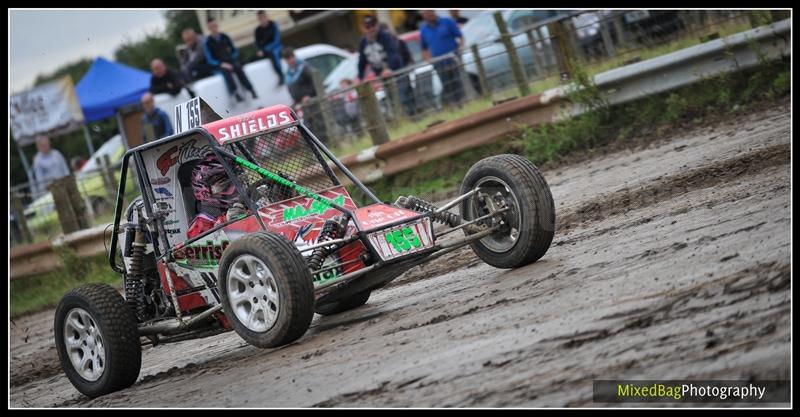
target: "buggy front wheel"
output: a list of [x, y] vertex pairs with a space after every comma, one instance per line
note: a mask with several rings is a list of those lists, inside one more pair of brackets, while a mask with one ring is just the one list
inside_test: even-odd
[[237, 239], [225, 251], [220, 262], [220, 292], [224, 311], [236, 332], [248, 343], [261, 348], [278, 347], [292, 342], [301, 337], [309, 327], [314, 313], [314, 292], [312, 276], [302, 256], [295, 246], [280, 235], [267, 232], [260, 232]]
[[479, 258], [488, 264], [500, 268], [517, 268], [534, 262], [543, 256], [549, 248], [554, 235], [555, 223], [555, 209], [550, 189], [541, 173], [526, 157], [510, 154], [503, 154], [483, 159], [471, 167], [462, 183], [461, 192], [463, 194], [479, 187], [478, 192], [461, 203], [460, 210], [465, 221], [489, 215], [493, 212], [505, 210], [496, 217], [490, 217], [485, 224], [490, 227], [498, 227], [498, 231], [470, 244], [473, 250]]

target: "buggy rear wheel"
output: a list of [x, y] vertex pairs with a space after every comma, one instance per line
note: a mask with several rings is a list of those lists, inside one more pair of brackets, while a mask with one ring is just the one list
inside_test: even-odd
[[504, 154], [483, 159], [471, 167], [462, 183], [461, 194], [465, 193], [479, 186], [481, 190], [472, 197], [465, 200], [460, 204], [460, 213], [466, 221], [503, 209], [500, 221], [488, 220], [488, 226], [501, 226], [498, 231], [470, 244], [473, 250], [479, 258], [488, 264], [500, 268], [517, 268], [534, 262], [543, 256], [549, 248], [554, 235], [555, 223], [555, 211], [552, 197], [549, 187], [541, 173], [528, 159], [518, 155]]
[[314, 312], [314, 291], [312, 278], [304, 259], [295, 246], [279, 235], [266, 232], [260, 232], [237, 239], [225, 251], [220, 262], [220, 290], [223, 308], [235, 331], [248, 343], [261, 348], [277, 347], [290, 343], [302, 336], [310, 325]]
[[137, 321], [132, 311], [120, 294], [113, 288], [104, 284], [92, 284], [73, 289], [61, 299], [56, 310], [54, 328], [55, 342], [61, 365], [66, 375], [75, 388], [86, 396], [95, 397], [116, 391], [132, 385], [138, 377], [141, 366], [141, 346], [137, 326]]

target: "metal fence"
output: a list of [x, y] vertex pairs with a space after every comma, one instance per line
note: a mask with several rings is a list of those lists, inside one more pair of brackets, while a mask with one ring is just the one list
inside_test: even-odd
[[[15, 186], [10, 189], [9, 232], [11, 246], [34, 242], [50, 240], [63, 233], [68, 233], [107, 223], [113, 220], [113, 209], [120, 177], [119, 164], [111, 164], [107, 158], [97, 161], [97, 168], [47, 182], [37, 182]], [[132, 186], [127, 191], [131, 196], [136, 194], [136, 188]]]
[[539, 92], [569, 81], [578, 69], [593, 74], [660, 55], [766, 23], [772, 17], [768, 11], [676, 10], [642, 11], [582, 11], [538, 22], [510, 34], [499, 16], [495, 19], [500, 37], [465, 47], [459, 57], [454, 54], [442, 56], [404, 68], [385, 78], [379, 77], [361, 84], [343, 88], [298, 106], [299, 114], [319, 137], [340, 156], [397, 138], [421, 131], [434, 124], [480, 111], [502, 101]]

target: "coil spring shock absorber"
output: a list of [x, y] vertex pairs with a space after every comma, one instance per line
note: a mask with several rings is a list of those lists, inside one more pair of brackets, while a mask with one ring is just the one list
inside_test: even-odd
[[[324, 224], [320, 232], [317, 242], [318, 243], [339, 238], [344, 234], [344, 227], [339, 219], [329, 219]], [[315, 271], [321, 268], [324, 260], [330, 253], [330, 249], [327, 247], [319, 247], [314, 249], [308, 259], [308, 265], [311, 271]]]
[[433, 213], [432, 218], [436, 222], [453, 227], [458, 226], [461, 222], [461, 218], [459, 215], [445, 211], [437, 213], [438, 207], [417, 197], [413, 196], [404, 197], [402, 196], [397, 199], [395, 204], [401, 207], [411, 210], [423, 213], [429, 212]]
[[136, 315], [140, 320], [144, 320], [146, 315], [146, 301], [144, 291], [144, 284], [143, 280], [144, 274], [144, 253], [146, 245], [144, 235], [140, 225], [136, 225], [134, 231], [134, 239], [131, 250], [131, 258], [130, 267], [124, 281], [126, 303], [132, 308]]

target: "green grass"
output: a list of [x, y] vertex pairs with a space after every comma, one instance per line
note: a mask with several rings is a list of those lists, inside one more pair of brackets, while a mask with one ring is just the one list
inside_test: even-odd
[[121, 284], [121, 277], [110, 269], [107, 257], [103, 255], [87, 258], [79, 258], [69, 252], [63, 255], [65, 266], [55, 271], [39, 275], [15, 279], [10, 281], [10, 303], [11, 317], [38, 311], [55, 306], [64, 294], [74, 287], [90, 283], [106, 283], [116, 286]]

